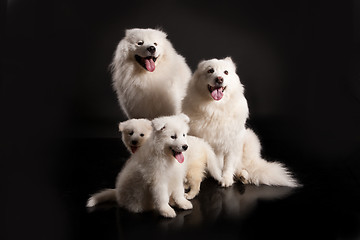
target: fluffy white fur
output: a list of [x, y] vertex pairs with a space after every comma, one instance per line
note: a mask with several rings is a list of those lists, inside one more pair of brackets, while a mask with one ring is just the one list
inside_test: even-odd
[[268, 162], [261, 158], [260, 151], [260, 144], [256, 135], [250, 130], [245, 128], [245, 123], [249, 113], [248, 108], [247, 101], [244, 96], [244, 89], [236, 72], [236, 67], [231, 58], [228, 57], [220, 60], [214, 59], [200, 62], [191, 80], [187, 89], [187, 94], [183, 101], [182, 107], [184, 113], [190, 117], [190, 134], [200, 137], [207, 141], [213, 148], [218, 159], [213, 162], [208, 162], [208, 169], [211, 175], [225, 187], [231, 186], [234, 181], [234, 176], [244, 179], [245, 182], [250, 182], [255, 184], [280, 185], [295, 187], [297, 184], [296, 180], [292, 178], [287, 169], [277, 162]]
[[[193, 199], [199, 192], [201, 183], [205, 177], [207, 162], [210, 161], [212, 162], [215, 161], [216, 156], [211, 146], [202, 139], [192, 136], [187, 136], [187, 139], [189, 148], [186, 153], [187, 161], [186, 176], [184, 180], [186, 188], [191, 190], [185, 194], [186, 199]], [[119, 129], [122, 133], [122, 140], [125, 146], [126, 146], [130, 153], [134, 153], [147, 141], [151, 134], [152, 128], [151, 121], [146, 119], [130, 119], [119, 124]], [[112, 194], [114, 195], [113, 199], [115, 199], [115, 192], [109, 189], [108, 194]], [[105, 199], [110, 198], [108, 195]], [[133, 141], [136, 141], [136, 145], [135, 145]]]
[[116, 183], [116, 189], [108, 189], [94, 195], [88, 200], [88, 207], [93, 206], [103, 201], [114, 200], [114, 190], [116, 200], [118, 204], [132, 212], [141, 212], [149, 210], [157, 210], [162, 216], [172, 218], [176, 216], [174, 209], [169, 205], [170, 201], [182, 209], [191, 209], [193, 204], [184, 197], [183, 179], [185, 179], [187, 158], [186, 151], [188, 147], [187, 139], [188, 125], [189, 118], [184, 113], [176, 116], [156, 118], [151, 122], [154, 130], [149, 138], [142, 147], [137, 150], [126, 163], [124, 167], [118, 175]]
[[186, 63], [184, 58], [176, 52], [165, 33], [159, 30], [151, 29], [135, 29], [126, 30], [125, 37], [119, 42], [111, 65], [113, 76], [113, 86], [116, 91], [119, 103], [128, 118], [143, 118], [152, 119], [156, 117], [179, 114], [181, 109], [181, 101], [185, 94], [187, 84], [191, 77], [191, 71]]
[[135, 153], [139, 147], [141, 147], [144, 143], [150, 136], [152, 132], [152, 125], [150, 120], [144, 119], [129, 119], [131, 120], [124, 121], [119, 123], [119, 130], [122, 134], [122, 140], [124, 144], [130, 153]]

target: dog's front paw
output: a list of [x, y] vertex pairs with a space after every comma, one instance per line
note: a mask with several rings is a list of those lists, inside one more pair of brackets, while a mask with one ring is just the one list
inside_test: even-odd
[[220, 182], [222, 187], [229, 187], [234, 183], [233, 176], [231, 175], [224, 175], [221, 180], [221, 182]]
[[161, 215], [166, 218], [172, 218], [176, 217], [176, 213], [174, 209], [169, 206], [161, 208], [159, 212], [160, 214]]
[[185, 199], [183, 201], [179, 202], [178, 203], [178, 207], [184, 210], [188, 210], [193, 208], [193, 206], [191, 202]]

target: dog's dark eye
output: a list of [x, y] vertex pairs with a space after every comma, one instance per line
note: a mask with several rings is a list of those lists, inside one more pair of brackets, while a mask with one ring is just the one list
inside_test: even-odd
[[226, 69], [224, 72], [225, 75], [228, 75], [228, 71]]
[[212, 68], [207, 71], [209, 73], [214, 73], [214, 69]]
[[183, 134], [183, 137], [185, 137], [185, 134]]
[[157, 46], [158, 45], [155, 41], [154, 45]]
[[176, 135], [171, 136], [172, 139], [176, 139], [177, 138]]
[[144, 134], [142, 133], [141, 132], [140, 137], [144, 137]]
[[134, 133], [134, 131], [130, 131], [132, 132], [129, 132], [129, 134], [131, 137]]
[[138, 40], [137, 45], [143, 45], [144, 43], [144, 41], [139, 41]]

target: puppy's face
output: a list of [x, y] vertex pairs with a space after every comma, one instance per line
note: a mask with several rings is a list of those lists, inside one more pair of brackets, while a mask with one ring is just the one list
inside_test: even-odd
[[152, 29], [131, 29], [126, 31], [126, 40], [128, 41], [128, 45], [129, 57], [132, 58], [139, 67], [149, 72], [155, 71], [157, 64], [164, 53], [166, 43], [167, 45], [166, 34], [163, 32], [158, 30]]
[[147, 140], [150, 136], [152, 132], [152, 128], [151, 121], [150, 121], [146, 119], [130, 119], [119, 124], [119, 130], [122, 134], [122, 140], [125, 145], [126, 146], [130, 153], [135, 153]]
[[184, 156], [182, 153], [188, 149], [187, 138], [187, 133], [189, 129], [188, 125], [189, 119], [185, 114], [182, 114], [174, 116], [157, 118], [152, 121], [155, 133], [155, 138], [158, 144], [163, 147], [165, 154], [172, 157], [169, 159], [176, 159], [180, 163], [184, 163]]
[[195, 86], [200, 93], [205, 96], [210, 100], [215, 101], [225, 101], [234, 88], [234, 85], [239, 84], [240, 80], [236, 73], [236, 67], [230, 57], [221, 60], [217, 59], [208, 60], [200, 62], [196, 71], [194, 75], [193, 81], [196, 81]]

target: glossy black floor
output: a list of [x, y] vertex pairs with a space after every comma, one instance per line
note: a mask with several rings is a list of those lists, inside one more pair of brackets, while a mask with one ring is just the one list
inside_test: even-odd
[[238, 183], [227, 189], [221, 187], [213, 180], [209, 178], [202, 183], [200, 194], [192, 201], [194, 208], [188, 211], [177, 210], [177, 217], [173, 219], [165, 219], [154, 213], [133, 214], [112, 204], [106, 204], [90, 209], [85, 208], [86, 201], [90, 194], [107, 187], [113, 187], [116, 175], [127, 158], [128, 154], [122, 145], [121, 140], [117, 138], [91, 138], [86, 139], [72, 139], [67, 141], [68, 150], [63, 169], [65, 174], [59, 187], [61, 202], [64, 206], [66, 218], [66, 239], [195, 239], [199, 238], [204, 239], [360, 239], [360, 204], [359, 165], [357, 159], [345, 159], [326, 164], [322, 161], [302, 158], [293, 154], [291, 157], [280, 159], [289, 166], [303, 185], [303, 187], [295, 189], [284, 187], [277, 187], [245, 185]]

